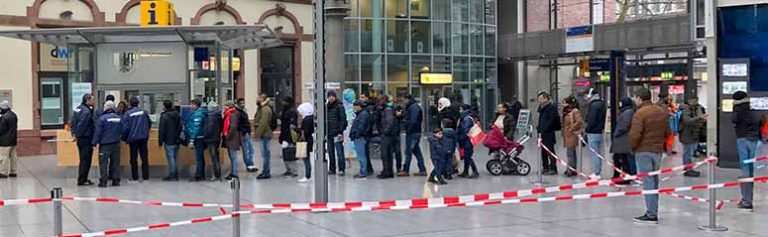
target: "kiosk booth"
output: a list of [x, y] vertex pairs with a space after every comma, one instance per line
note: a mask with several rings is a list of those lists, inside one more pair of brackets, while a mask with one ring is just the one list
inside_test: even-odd
[[[183, 108], [195, 97], [206, 103], [215, 103], [222, 107], [224, 102], [234, 100], [235, 79], [232, 73], [241, 67], [234, 51], [280, 46], [282, 43], [277, 35], [265, 25], [252, 25], [219, 26], [115, 27], [41, 29], [14, 31], [0, 31], [1, 36], [48, 44], [67, 51], [68, 81], [61, 86], [61, 95], [58, 100], [40, 101], [43, 105], [57, 102], [67, 110], [71, 110], [78, 106], [83, 94], [90, 93], [97, 96], [97, 112], [102, 108], [106, 95], [114, 95], [118, 103], [136, 97], [140, 100], [140, 107], [149, 112], [153, 127], [150, 137], [150, 145], [157, 141], [157, 122], [163, 110], [162, 102], [169, 99]], [[57, 132], [57, 153], [59, 166], [78, 166], [76, 146], [67, 129]], [[166, 165], [162, 149], [151, 145], [150, 150], [150, 165]], [[180, 164], [193, 163], [192, 151], [181, 149]], [[128, 162], [127, 147], [122, 152], [123, 165]]]

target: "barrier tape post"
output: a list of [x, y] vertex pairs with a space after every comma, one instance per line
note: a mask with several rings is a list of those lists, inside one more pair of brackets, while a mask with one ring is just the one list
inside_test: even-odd
[[[713, 189], [708, 190], [709, 194], [709, 199], [713, 201], [709, 201], [709, 221], [708, 225], [699, 226], [699, 229], [702, 230], [712, 232], [718, 232], [727, 231], [729, 228], [722, 226], [718, 226], [716, 222], [716, 212], [718, 204], [716, 197], [716, 191], [717, 190]], [[715, 175], [716, 169], [716, 164], [709, 164], [709, 169], [708, 182], [710, 185], [715, 184], [716, 180], [715, 179], [716, 173]]]
[[[238, 178], [234, 178], [231, 180], [232, 198], [232, 214], [234, 215], [240, 211], [240, 183]], [[238, 214], [237, 216], [233, 216], [233, 237], [240, 237], [241, 225], [241, 221]]]
[[63, 195], [63, 191], [61, 187], [56, 187], [51, 190], [51, 197], [53, 205], [53, 219], [54, 231], [54, 235], [59, 236], [63, 234], [62, 211], [62, 201], [61, 199]]
[[[534, 159], [537, 161], [536, 163], [538, 167], [537, 172], [537, 180], [535, 180], [531, 183], [541, 186], [542, 185], [548, 184], [543, 181], [543, 161], [540, 159]], [[543, 152], [544, 147], [543, 149], [541, 134], [539, 134], [537, 146], [538, 146], [540, 151]]]

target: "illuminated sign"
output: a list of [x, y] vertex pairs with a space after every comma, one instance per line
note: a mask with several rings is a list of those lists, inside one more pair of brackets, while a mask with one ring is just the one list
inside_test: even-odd
[[662, 72], [661, 75], [661, 79], [664, 80], [673, 80], [675, 75], [674, 76], [674, 72], [673, 72], [665, 71], [667, 72]]
[[453, 78], [452, 74], [448, 73], [421, 73], [420, 76], [420, 83], [426, 85], [452, 84], [453, 82]]
[[163, 0], [158, 0], [156, 1], [141, 1], [141, 17], [140, 22], [142, 27], [151, 26], [162, 26], [175, 25], [175, 20], [176, 16], [174, 8], [173, 3]]

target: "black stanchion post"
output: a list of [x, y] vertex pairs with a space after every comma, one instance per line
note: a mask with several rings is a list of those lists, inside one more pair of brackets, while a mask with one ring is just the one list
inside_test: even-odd
[[61, 187], [56, 187], [51, 190], [51, 195], [53, 206], [53, 214], [54, 236], [60, 236], [63, 234], [62, 211], [62, 204], [61, 199], [63, 195], [63, 191]]
[[[230, 181], [232, 192], [232, 215], [241, 210], [240, 209], [240, 183], [238, 178], [234, 178]], [[240, 237], [241, 227], [241, 221], [239, 215], [233, 217], [233, 237]]]

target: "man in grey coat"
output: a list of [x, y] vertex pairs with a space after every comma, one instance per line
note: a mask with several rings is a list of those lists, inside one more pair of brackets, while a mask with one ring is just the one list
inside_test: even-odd
[[[613, 154], [613, 161], [615, 166], [624, 172], [629, 174], [633, 174], [630, 161], [631, 153], [629, 146], [629, 132], [631, 129], [632, 120], [634, 113], [634, 103], [630, 97], [621, 98], [620, 110], [620, 114], [617, 121], [617, 125], [613, 135], [611, 150]], [[614, 171], [613, 178], [621, 177], [621, 172]], [[616, 184], [629, 184], [629, 181], [624, 181]]]

